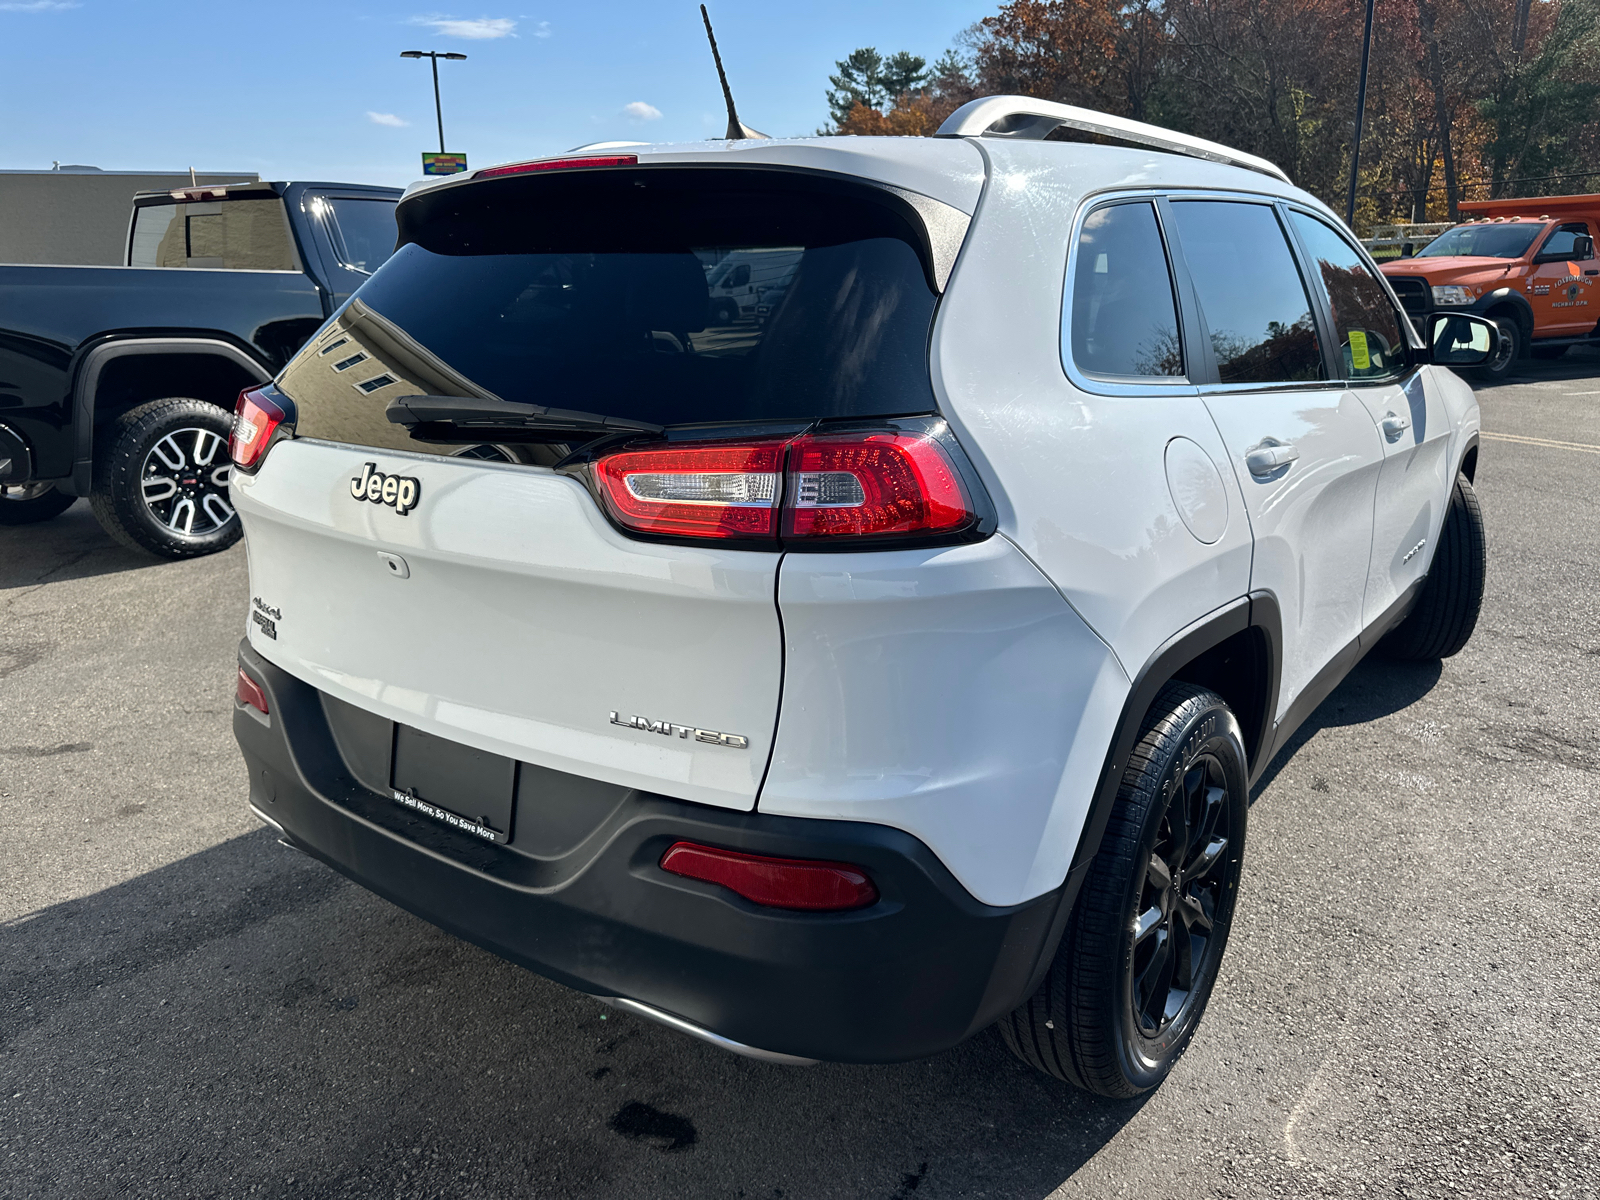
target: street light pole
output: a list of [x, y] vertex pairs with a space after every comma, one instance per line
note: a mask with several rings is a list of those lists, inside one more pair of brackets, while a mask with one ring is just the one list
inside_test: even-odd
[[1374, 0], [1366, 0], [1365, 26], [1362, 47], [1351, 171], [1347, 201], [1346, 222], [1347, 226], [1352, 224], [1356, 198], [1362, 133], [1374, 12]]
[[436, 117], [438, 127], [440, 154], [446, 153], [442, 121], [442, 109], [437, 64], [439, 59], [456, 60], [465, 60], [467, 55], [455, 52], [407, 51], [401, 53], [401, 57], [414, 59], [427, 58], [431, 59], [433, 84], [436, 106]]

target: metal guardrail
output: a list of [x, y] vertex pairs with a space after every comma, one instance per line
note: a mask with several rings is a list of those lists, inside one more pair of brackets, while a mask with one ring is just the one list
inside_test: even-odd
[[1375, 259], [1398, 258], [1408, 243], [1414, 252], [1422, 248], [1444, 232], [1453, 227], [1452, 222], [1394, 224], [1373, 226], [1370, 236], [1361, 241]]

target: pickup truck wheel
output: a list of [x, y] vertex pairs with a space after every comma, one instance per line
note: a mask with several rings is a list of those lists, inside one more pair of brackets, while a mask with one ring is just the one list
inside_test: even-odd
[[1519, 322], [1513, 316], [1501, 315], [1491, 319], [1499, 331], [1496, 347], [1488, 361], [1482, 365], [1473, 369], [1473, 376], [1481, 381], [1497, 382], [1507, 378], [1513, 370], [1522, 352], [1523, 338]]
[[1164, 688], [1144, 720], [1141, 736], [1130, 758], [1099, 850], [1090, 867], [1052, 965], [1035, 995], [998, 1024], [1003, 1040], [1019, 1058], [1046, 1073], [1104, 1096], [1127, 1098], [1159, 1085], [1192, 1038], [1215, 982], [1232, 919], [1242, 861], [1248, 802], [1246, 759], [1238, 723], [1224, 701], [1213, 691], [1173, 682]]
[[1485, 584], [1486, 562], [1486, 540], [1481, 510], [1470, 482], [1462, 475], [1458, 475], [1432, 564], [1414, 608], [1406, 618], [1381, 644], [1389, 656], [1405, 660], [1434, 660], [1452, 656], [1464, 647], [1474, 630], [1479, 615]]
[[232, 417], [221, 408], [194, 398], [169, 398], [148, 402], [118, 417], [97, 450], [91, 504], [100, 523], [113, 538], [125, 546], [171, 559], [199, 556], [224, 549], [240, 538], [241, 527], [227, 493], [232, 468], [227, 446]]
[[36, 482], [10, 485], [0, 485], [0, 526], [15, 526], [41, 522], [58, 516], [74, 503], [76, 497], [61, 492], [51, 483]]

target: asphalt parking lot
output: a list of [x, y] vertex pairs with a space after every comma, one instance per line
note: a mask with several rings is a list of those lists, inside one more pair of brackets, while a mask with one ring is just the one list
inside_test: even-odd
[[1322, 706], [1257, 787], [1237, 923], [1217, 991], [1195, 1045], [1158, 1092], [1130, 1104], [1099, 1101], [1030, 1072], [990, 1032], [932, 1060], [898, 1066], [786, 1068], [734, 1057], [556, 986], [443, 934], [276, 842], [251, 816], [230, 725], [234, 654], [248, 600], [244, 548], [181, 565], [138, 558], [103, 536], [83, 502], [49, 525], [0, 530], [0, 1196], [1140, 1197], [1144, 1196], [1600, 1196], [1600, 353], [1583, 351], [1481, 392], [1486, 434], [1477, 481], [1491, 539], [1488, 596], [1474, 641], [1441, 668], [1368, 661]]

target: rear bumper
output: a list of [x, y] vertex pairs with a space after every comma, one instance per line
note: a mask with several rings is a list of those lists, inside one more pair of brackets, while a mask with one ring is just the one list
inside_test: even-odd
[[[557, 857], [533, 857], [421, 817], [356, 780], [372, 775], [341, 758], [319, 693], [241, 644], [240, 661], [268, 693], [270, 719], [236, 704], [234, 729], [250, 771], [252, 805], [282, 829], [288, 841], [387, 899], [450, 932], [561, 983], [590, 994], [634, 999], [747, 1046], [803, 1058], [883, 1063], [921, 1057], [955, 1045], [1008, 1012], [1033, 991], [1059, 938], [1071, 884], [1018, 906], [1002, 908], [981, 904], [966, 892], [923, 843], [900, 830], [864, 823], [739, 813], [633, 790], [577, 846]], [[720, 887], [666, 874], [656, 866], [665, 849], [680, 838], [769, 855], [854, 862], [869, 871], [882, 896], [871, 908], [839, 914], [801, 914], [759, 907]]]

